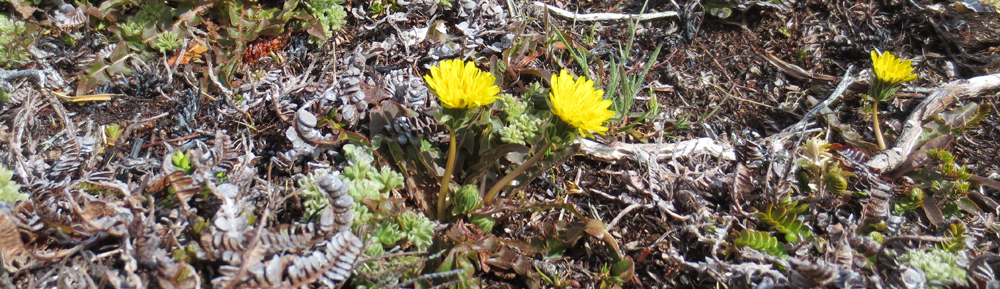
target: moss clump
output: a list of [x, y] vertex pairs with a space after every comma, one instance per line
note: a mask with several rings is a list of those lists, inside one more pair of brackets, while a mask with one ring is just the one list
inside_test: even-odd
[[507, 94], [501, 95], [501, 100], [504, 105], [504, 111], [506, 115], [507, 126], [501, 127], [498, 130], [501, 136], [501, 140], [507, 143], [522, 144], [533, 141], [538, 136], [538, 128], [541, 127], [544, 121], [536, 113], [527, 113], [528, 107], [528, 103], [518, 98]]
[[331, 0], [309, 0], [308, 5], [312, 14], [322, 25], [323, 31], [327, 39], [332, 38], [333, 36], [333, 32], [341, 29], [342, 25], [346, 24], [347, 13], [342, 5], [343, 1]]
[[410, 210], [404, 212], [396, 217], [400, 229], [404, 232], [405, 238], [411, 241], [415, 247], [420, 250], [424, 250], [432, 243], [432, 239], [434, 234], [433, 230], [435, 226], [434, 222], [429, 220], [426, 216], [418, 214]]
[[957, 262], [959, 257], [957, 254], [944, 250], [936, 249], [930, 250], [912, 250], [900, 258], [903, 263], [911, 265], [922, 270], [925, 274], [928, 281], [935, 281], [950, 282], [956, 280], [966, 280], [966, 270], [960, 267]]
[[165, 32], [158, 37], [150, 44], [152, 48], [162, 53], [166, 53], [168, 51], [172, 51], [179, 48], [183, 45], [183, 42], [176, 33], [170, 32]]

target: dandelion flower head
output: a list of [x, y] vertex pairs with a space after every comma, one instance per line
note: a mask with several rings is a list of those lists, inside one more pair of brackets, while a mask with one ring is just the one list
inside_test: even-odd
[[498, 99], [497, 94], [501, 91], [495, 84], [495, 77], [490, 74], [479, 69], [471, 62], [467, 62], [457, 59], [440, 61], [438, 65], [431, 68], [430, 75], [425, 75], [424, 78], [430, 87], [435, 93], [445, 108], [456, 109], [472, 109], [491, 104]]
[[595, 89], [593, 81], [580, 77], [575, 80], [565, 69], [559, 75], [553, 75], [551, 79], [551, 90], [550, 94], [551, 112], [573, 127], [578, 129], [581, 135], [592, 137], [594, 132], [603, 135], [609, 129], [602, 124], [617, 113], [608, 109], [613, 101], [603, 99], [604, 91]]
[[916, 74], [912, 74], [913, 68], [909, 59], [905, 60], [900, 59], [888, 52], [880, 54], [873, 50], [871, 51], [871, 55], [873, 62], [873, 69], [875, 74], [879, 81], [887, 84], [894, 85], [913, 80], [918, 76]]

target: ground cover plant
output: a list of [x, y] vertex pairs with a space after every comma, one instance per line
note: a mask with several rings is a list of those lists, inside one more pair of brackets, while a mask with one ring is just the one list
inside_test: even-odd
[[1000, 176], [996, 103], [1000, 92], [1000, 5], [995, 1], [742, 1], [310, 0], [48, 1], [0, 0], [0, 288], [948, 288], [992, 288], [997, 284]]

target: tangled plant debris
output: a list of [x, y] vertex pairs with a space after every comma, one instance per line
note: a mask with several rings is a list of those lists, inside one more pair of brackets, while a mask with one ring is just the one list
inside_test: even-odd
[[0, 2], [0, 132], [0, 288], [32, 288], [991, 288], [997, 283], [1000, 181], [997, 103], [1000, 92], [999, 22], [992, 1], [943, 3], [928, 1], [625, 1], [424, 0], [16, 1]]

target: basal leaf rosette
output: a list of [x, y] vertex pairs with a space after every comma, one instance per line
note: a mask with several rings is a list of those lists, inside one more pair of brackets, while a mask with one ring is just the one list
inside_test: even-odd
[[594, 88], [594, 82], [584, 77], [575, 78], [564, 69], [557, 75], [553, 75], [551, 79], [551, 89], [549, 98], [550, 111], [561, 120], [563, 124], [556, 124], [557, 130], [563, 130], [558, 128], [567, 125], [584, 137], [593, 137], [593, 133], [604, 135], [609, 129], [603, 124], [617, 113], [609, 109], [613, 102], [607, 99], [603, 99], [604, 91]]

